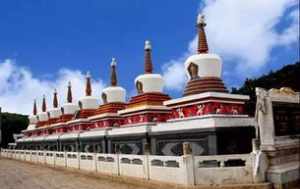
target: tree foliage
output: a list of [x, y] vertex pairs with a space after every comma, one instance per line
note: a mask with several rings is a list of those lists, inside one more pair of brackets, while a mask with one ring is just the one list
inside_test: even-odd
[[243, 94], [248, 95], [250, 96], [250, 100], [247, 105], [247, 111], [250, 115], [254, 115], [256, 98], [255, 91], [255, 87], [259, 87], [267, 89], [275, 88], [288, 87], [292, 88], [295, 91], [300, 91], [300, 63], [299, 61], [294, 64], [287, 65], [280, 69], [281, 70], [274, 71], [270, 71], [270, 73], [254, 79], [248, 79], [244, 82], [243, 86], [238, 89], [233, 88], [231, 93], [238, 94]]
[[29, 121], [27, 117], [23, 115], [10, 113], [2, 113], [2, 141], [1, 146], [2, 148], [6, 148], [8, 144], [9, 143], [14, 142], [13, 135], [14, 134], [22, 133], [21, 132], [21, 131], [27, 128]]

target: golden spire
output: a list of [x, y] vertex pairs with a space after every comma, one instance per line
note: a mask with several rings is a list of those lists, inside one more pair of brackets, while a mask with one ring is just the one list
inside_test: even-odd
[[68, 85], [67, 98], [67, 102], [70, 103], [72, 103], [72, 92], [71, 87], [71, 83], [69, 80]]
[[117, 63], [115, 58], [112, 58], [111, 67], [111, 86], [117, 86], [117, 78], [116, 69], [116, 65]]
[[204, 53], [208, 53], [208, 47], [205, 31], [205, 29], [204, 29], [206, 25], [205, 20], [205, 19], [204, 15], [199, 14], [197, 19], [198, 35], [198, 48], [197, 50], [199, 54]]
[[86, 91], [86, 96], [91, 96], [92, 94], [91, 79], [90, 73], [88, 72], [87, 71], [86, 80], [86, 86], [85, 93]]
[[152, 73], [153, 69], [152, 62], [151, 51], [152, 49], [150, 41], [146, 40], [145, 42], [145, 46], [144, 48], [145, 52], [144, 57], [145, 71], [146, 75], [148, 73]]

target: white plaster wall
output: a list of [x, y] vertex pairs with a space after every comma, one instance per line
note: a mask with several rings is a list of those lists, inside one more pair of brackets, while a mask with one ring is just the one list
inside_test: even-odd
[[[210, 115], [197, 116], [184, 118], [173, 120], [169, 120], [168, 122], [162, 123], [158, 123], [157, 126], [151, 128], [151, 132], [155, 133], [156, 132], [176, 131], [183, 130], [201, 129], [210, 128], [223, 128], [240, 127], [245, 126], [243, 127], [253, 126], [253, 128], [256, 124], [254, 118], [247, 117], [246, 115], [235, 115], [213, 114], [208, 114]], [[181, 126], [184, 125], [184, 127]]]
[[191, 63], [193, 63], [197, 65], [198, 67], [198, 76], [201, 77], [216, 77], [221, 78], [222, 70], [222, 63], [221, 59], [218, 55], [214, 54], [196, 54], [191, 56], [186, 60], [185, 65], [185, 69], [189, 78], [190, 78], [190, 76], [188, 72], [188, 68]]
[[159, 74], [142, 74], [144, 75], [139, 75], [135, 80], [135, 85], [139, 80], [143, 85], [143, 92], [161, 92], [163, 91], [164, 81], [161, 75]]
[[113, 87], [108, 87], [104, 89], [103, 90], [102, 92], [106, 94], [107, 98], [107, 102], [109, 103], [114, 102], [125, 102], [126, 92], [124, 88], [117, 86]]
[[132, 134], [136, 134], [147, 133], [149, 130], [150, 132], [150, 126], [148, 126], [144, 124], [145, 125], [135, 126], [124, 127], [116, 128], [112, 128], [112, 129], [108, 131], [108, 136], [121, 135], [128, 135], [128, 133]]

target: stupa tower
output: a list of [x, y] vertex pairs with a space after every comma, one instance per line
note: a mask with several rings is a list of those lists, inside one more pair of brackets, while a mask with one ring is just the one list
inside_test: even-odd
[[[170, 108], [172, 112], [170, 118], [166, 124], [162, 124], [152, 128], [151, 134], [156, 136], [163, 135], [155, 139], [157, 143], [165, 143], [156, 149], [158, 154], [175, 155], [175, 151], [182, 142], [190, 142], [192, 149], [194, 155], [207, 155], [224, 154], [230, 152], [229, 143], [237, 144], [234, 151], [251, 151], [251, 140], [247, 140], [246, 148], [240, 144], [244, 143], [244, 139], [251, 139], [254, 135], [254, 128], [249, 125], [252, 125], [252, 120], [245, 114], [244, 109], [245, 102], [249, 100], [249, 96], [233, 94], [229, 94], [226, 89], [221, 78], [222, 68], [221, 58], [216, 54], [209, 53], [208, 45], [205, 32], [205, 28], [206, 24], [203, 15], [199, 15], [197, 20], [198, 34], [198, 43], [197, 54], [190, 56], [185, 62], [185, 69], [189, 80], [184, 90], [183, 97], [166, 101], [165, 100], [164, 105]], [[166, 142], [166, 137], [170, 140]]]
[[[126, 91], [124, 88], [118, 85], [117, 69], [117, 62], [115, 58], [112, 58], [112, 60], [110, 66], [110, 86], [109, 86], [102, 90], [101, 96], [103, 104], [99, 106], [99, 107], [96, 111], [95, 115], [89, 118], [94, 124], [95, 129], [96, 128], [118, 127], [122, 124], [122, 118], [117, 112], [125, 108], [126, 102], [125, 104]], [[98, 137], [104, 137], [102, 136], [98, 135], [100, 136]], [[99, 133], [102, 134], [104, 133]]]
[[[152, 129], [150, 128], [157, 123], [165, 122], [167, 119], [170, 111], [167, 107], [163, 105], [163, 101], [171, 99], [170, 97], [163, 93], [163, 89], [164, 83], [163, 79], [161, 75], [153, 73], [152, 54], [152, 47], [150, 41], [145, 41], [144, 52], [144, 73], [136, 77], [135, 82], [136, 89], [137, 91], [137, 95], [132, 97], [127, 105], [125, 109], [118, 111], [119, 115], [123, 117], [123, 123], [120, 128], [113, 129], [109, 131], [110, 139], [109, 152], [114, 153], [116, 152], [116, 146], [120, 146], [119, 152], [124, 153], [143, 154], [146, 148], [148, 132]], [[117, 139], [119, 141], [116, 143]]]
[[96, 97], [92, 96], [92, 91], [91, 76], [89, 72], [87, 72], [86, 77], [85, 95], [84, 97], [81, 97], [79, 101], [80, 113], [79, 117], [82, 118], [86, 118], [93, 115], [94, 114], [96, 109], [98, 108], [99, 104], [98, 100]]
[[149, 93], [162, 93], [164, 84], [164, 82], [161, 75], [159, 74], [155, 74], [153, 73], [152, 54], [152, 46], [150, 41], [146, 40], [145, 42], [144, 51], [144, 74], [140, 75], [135, 79], [135, 83], [137, 91], [138, 94]]
[[39, 119], [37, 126], [38, 124], [38, 128], [39, 127], [46, 125], [47, 125], [49, 118], [49, 116], [47, 110], [46, 99], [45, 95], [43, 95], [42, 106], [42, 112], [38, 114], [38, 121]]
[[185, 65], [186, 72], [189, 80], [184, 91], [183, 97], [184, 96], [206, 92], [223, 92], [227, 93], [228, 92], [224, 85], [224, 84], [221, 78], [222, 70], [222, 63], [221, 59], [217, 54], [213, 54], [209, 53], [208, 43], [207, 42], [205, 30], [206, 23], [205, 22], [204, 15], [199, 14], [197, 19], [198, 37], [198, 41], [197, 54], [191, 56], [186, 60]]
[[[146, 40], [144, 48], [144, 73], [136, 77], [135, 82], [136, 88], [138, 95], [133, 97], [132, 97], [125, 110], [118, 111], [120, 114], [127, 117], [127, 119], [125, 119], [125, 123], [129, 124], [145, 122], [145, 123], [150, 122], [162, 122], [166, 120], [166, 116], [167, 110], [163, 105], [163, 101], [171, 99], [168, 95], [164, 94], [163, 91], [164, 82], [162, 76], [159, 74], [153, 73], [152, 54], [152, 46], [150, 41]], [[135, 114], [142, 114], [136, 117], [139, 117], [139, 119], [135, 119], [133, 115]], [[130, 113], [129, 117], [125, 116]], [[137, 108], [141, 111], [136, 111]]]
[[55, 123], [59, 121], [60, 117], [62, 114], [61, 108], [58, 107], [58, 101], [57, 92], [55, 88], [53, 95], [53, 107], [50, 111], [49, 109], [49, 117], [50, 115], [49, 123], [51, 124]]
[[34, 100], [33, 106], [33, 110], [32, 115], [29, 116], [29, 124], [27, 128], [27, 130], [32, 130], [36, 128], [36, 125], [38, 121], [37, 112], [37, 107], [36, 100]]
[[103, 104], [116, 103], [124, 103], [125, 101], [126, 93], [125, 89], [119, 86], [118, 87], [118, 82], [116, 70], [117, 63], [115, 58], [112, 58], [111, 67], [110, 86], [104, 89], [103, 89], [101, 97], [102, 97]]
[[79, 110], [79, 106], [75, 103], [73, 103], [72, 92], [72, 88], [70, 80], [68, 83], [67, 95], [67, 99], [66, 97], [67, 102], [64, 104], [63, 105], [62, 112], [61, 121], [64, 122], [71, 120], [75, 113]]

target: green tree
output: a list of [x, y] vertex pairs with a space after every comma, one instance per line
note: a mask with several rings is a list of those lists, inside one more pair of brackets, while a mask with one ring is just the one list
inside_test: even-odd
[[290, 87], [291, 88], [295, 91], [300, 91], [300, 63], [299, 61], [294, 64], [287, 65], [280, 69], [281, 70], [274, 71], [270, 71], [268, 75], [264, 75], [258, 78], [250, 79], [247, 78], [242, 86], [238, 89], [236, 89], [232, 90], [232, 93], [237, 94], [242, 94], [249, 95], [250, 97], [250, 101], [248, 102], [246, 107], [247, 113], [253, 116], [255, 111], [255, 104], [256, 100], [255, 89], [257, 87], [265, 88], [266, 89], [286, 87]]
[[10, 113], [2, 113], [2, 141], [1, 146], [2, 148], [6, 148], [9, 142], [14, 142], [13, 135], [13, 134], [17, 134], [22, 132], [21, 131], [27, 128], [29, 121], [27, 117], [23, 115]]

